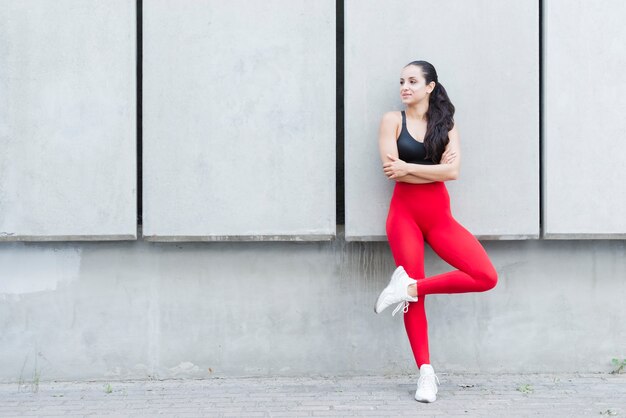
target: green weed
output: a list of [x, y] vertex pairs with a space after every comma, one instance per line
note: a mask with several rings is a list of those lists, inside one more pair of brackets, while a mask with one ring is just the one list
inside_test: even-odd
[[524, 384], [526, 385], [521, 385], [516, 389], [519, 391], [526, 394], [533, 393], [534, 391], [533, 387], [529, 384]]
[[621, 360], [617, 358], [613, 358], [611, 361], [615, 369], [611, 371], [610, 374], [620, 374], [626, 367], [626, 359]]

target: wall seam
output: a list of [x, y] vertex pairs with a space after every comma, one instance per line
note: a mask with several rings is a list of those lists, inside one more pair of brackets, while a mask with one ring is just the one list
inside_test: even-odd
[[544, 0], [538, 0], [538, 10], [539, 32], [538, 42], [539, 56], [539, 72], [538, 76], [539, 82], [539, 166], [539, 235], [540, 239], [545, 237], [545, 194], [544, 181], [545, 174], [544, 165], [545, 167], [544, 150], [544, 89], [544, 50], [543, 46], [544, 40]]
[[143, 55], [143, 24], [142, 26], [143, 15], [142, 0], [136, 0], [136, 159], [136, 179], [137, 201], [137, 224], [138, 228], [137, 239], [141, 239], [140, 228], [142, 225], [142, 196], [143, 192], [142, 185], [142, 94], [142, 73], [143, 69], [142, 65]]
[[336, 7], [336, 110], [336, 202], [336, 225], [345, 225], [345, 201], [344, 148], [345, 133], [344, 102], [344, 0], [336, 0]]

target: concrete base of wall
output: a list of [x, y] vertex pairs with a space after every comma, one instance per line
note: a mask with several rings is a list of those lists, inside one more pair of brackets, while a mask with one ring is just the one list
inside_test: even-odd
[[[395, 267], [387, 243], [348, 243], [341, 237], [331, 242], [295, 243], [164, 243], [138, 242], [0, 243], [0, 381], [201, 377], [223, 376], [396, 374], [416, 371], [401, 317], [373, 313], [373, 302]], [[499, 273], [498, 287], [486, 293], [427, 296], [431, 361], [438, 370], [449, 372], [581, 372], [610, 371], [612, 358], [626, 356], [626, 330], [624, 301], [626, 297], [626, 244], [622, 241], [497, 241], [483, 242]], [[446, 271], [450, 267], [429, 250], [426, 262], [427, 275]]]

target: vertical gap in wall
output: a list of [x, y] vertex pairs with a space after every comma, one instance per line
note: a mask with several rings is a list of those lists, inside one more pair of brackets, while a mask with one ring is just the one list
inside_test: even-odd
[[345, 201], [344, 178], [344, 0], [337, 0], [336, 3], [336, 223], [339, 225], [345, 225]]
[[543, 118], [544, 102], [544, 87], [543, 83], [544, 67], [544, 53], [543, 49], [544, 39], [544, 0], [538, 0], [539, 2], [538, 6], [539, 34], [539, 43], [538, 47], [539, 51], [539, 109], [539, 190], [539, 236], [544, 237], [544, 208], [545, 204], [544, 197], [544, 136], [544, 122]]
[[136, 87], [136, 154], [137, 158], [136, 162], [137, 170], [136, 168], [137, 210], [137, 225], [142, 226], [142, 57], [143, 53], [142, 26], [142, 0], [136, 0]]

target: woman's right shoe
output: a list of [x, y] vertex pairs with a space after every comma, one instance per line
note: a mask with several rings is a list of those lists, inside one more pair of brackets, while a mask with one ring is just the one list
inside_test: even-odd
[[398, 304], [392, 314], [393, 317], [402, 307], [405, 313], [408, 311], [408, 302], [416, 302], [419, 297], [413, 297], [408, 295], [408, 286], [418, 283], [414, 279], [410, 278], [402, 266], [398, 266], [392, 275], [391, 279], [386, 288], [382, 291], [377, 300], [374, 309], [376, 313], [379, 313], [388, 307], [394, 304]]
[[422, 402], [434, 402], [436, 399], [438, 388], [439, 381], [431, 364], [423, 364], [420, 368], [420, 376], [418, 380], [417, 389], [415, 395], [415, 400]]

